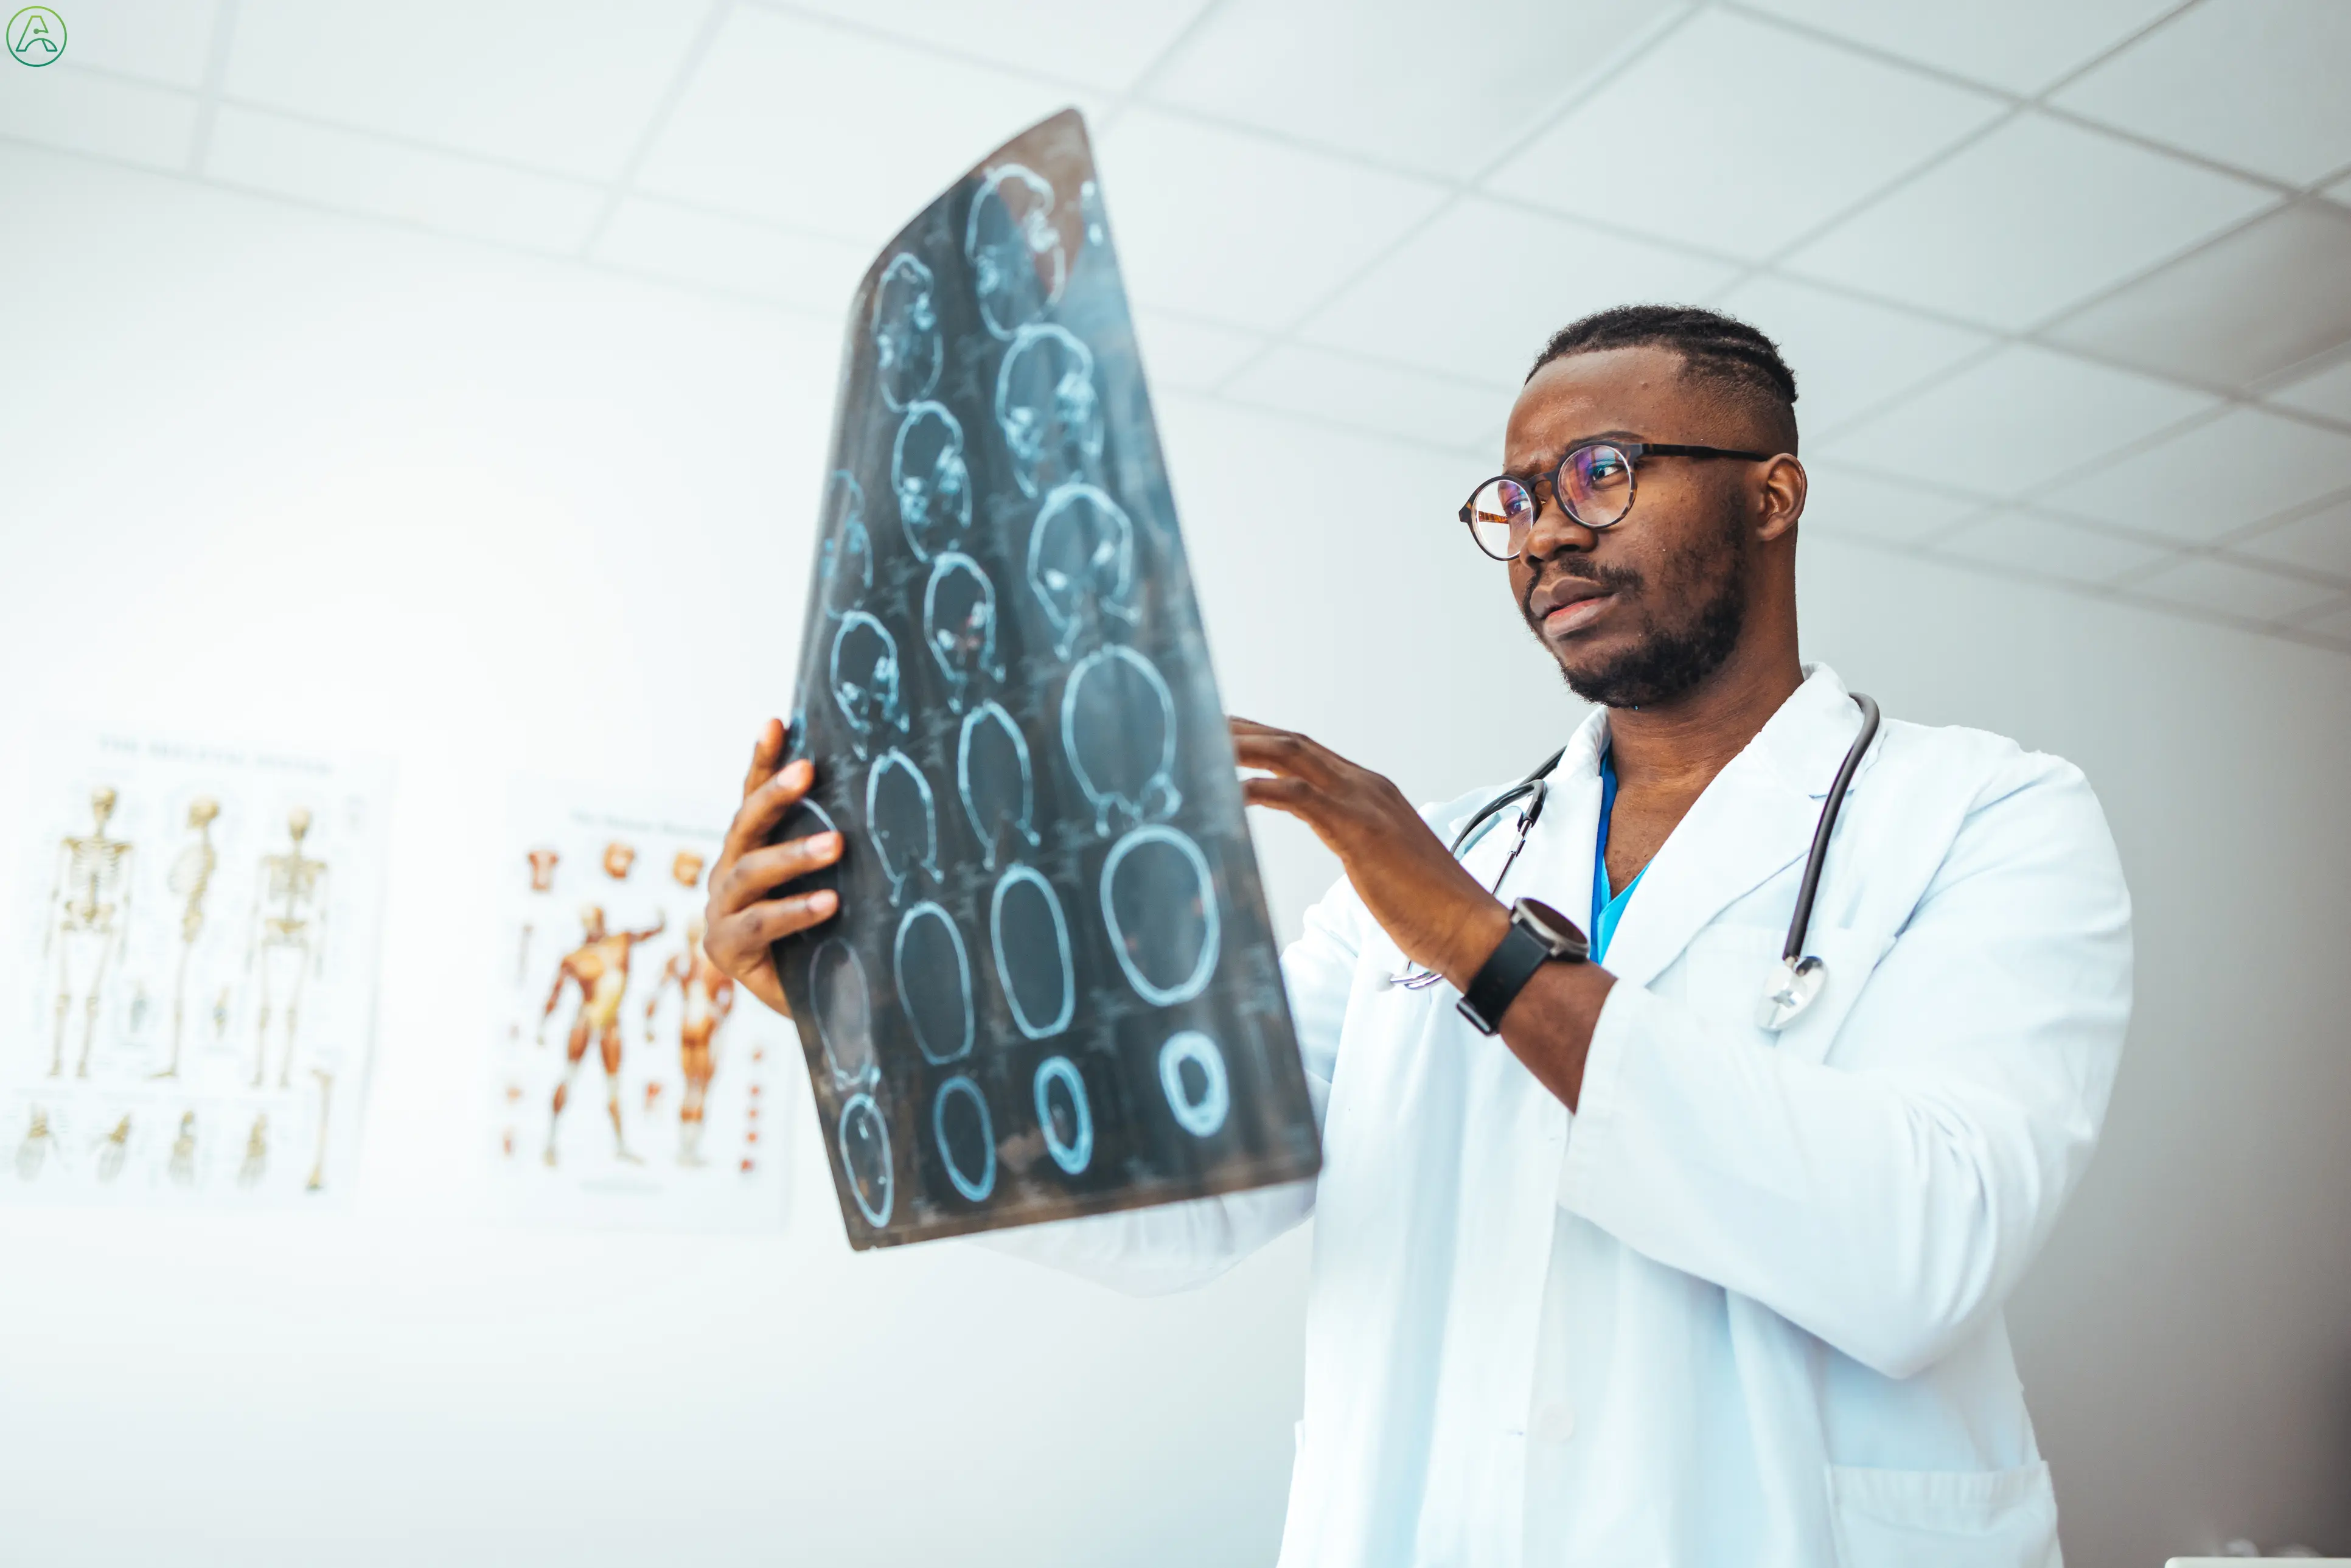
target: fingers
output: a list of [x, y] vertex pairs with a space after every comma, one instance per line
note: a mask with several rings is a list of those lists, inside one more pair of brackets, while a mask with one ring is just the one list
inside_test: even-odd
[[1326, 783], [1352, 765], [1305, 736], [1236, 717], [1228, 722], [1237, 762], [1240, 767], [1259, 768], [1274, 773]]
[[777, 941], [822, 923], [839, 912], [839, 895], [830, 889], [756, 903], [728, 920], [729, 951], [742, 956], [764, 957], [768, 947]]
[[743, 786], [743, 797], [747, 800], [755, 791], [773, 777], [780, 762], [786, 741], [786, 729], [781, 720], [771, 717], [765, 722], [757, 739]]
[[813, 782], [813, 764], [805, 758], [789, 762], [747, 794], [729, 827], [721, 863], [729, 863], [764, 844], [782, 816], [804, 797]]
[[1248, 778], [1242, 780], [1244, 804], [1261, 805], [1305, 818], [1316, 816], [1323, 803], [1318, 792], [1302, 779], [1278, 778]]
[[843, 840], [838, 832], [822, 832], [750, 851], [735, 861], [724, 875], [715, 881], [709, 898], [709, 915], [712, 921], [735, 914], [758, 901], [778, 886], [839, 862], [843, 849]]

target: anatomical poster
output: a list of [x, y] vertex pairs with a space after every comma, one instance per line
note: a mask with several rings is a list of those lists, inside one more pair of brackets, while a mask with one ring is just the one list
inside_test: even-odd
[[778, 947], [850, 1240], [862, 1249], [1305, 1178], [1319, 1168], [1319, 1146], [1221, 712], [1083, 122], [1072, 110], [1035, 127], [984, 161], [905, 228], [874, 262], [852, 303], [796, 699], [792, 749], [816, 761], [815, 790], [784, 831], [836, 827], [846, 838], [839, 917]]
[[16, 891], [5, 963], [9, 1028], [0, 1035], [0, 1200], [241, 1208], [339, 1207], [354, 1181], [374, 1025], [391, 769], [384, 762], [59, 727], [32, 749], [26, 810], [15, 832]]
[[499, 902], [488, 1061], [492, 1186], [506, 1218], [577, 1225], [718, 1229], [775, 1228], [786, 1216], [782, 1149], [799, 1072], [790, 1028], [712, 965], [701, 946], [707, 875], [718, 852], [730, 801], [693, 804], [549, 780], [519, 779], [511, 788], [507, 833], [494, 870]]

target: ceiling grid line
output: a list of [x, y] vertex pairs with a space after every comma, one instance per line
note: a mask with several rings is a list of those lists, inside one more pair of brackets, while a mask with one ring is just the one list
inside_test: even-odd
[[704, 61], [734, 7], [734, 0], [709, 0], [702, 19], [679, 65], [649, 114], [647, 121], [606, 192], [605, 198], [576, 250], [579, 259], [590, 259], [626, 201], [635, 193], [634, 186], [648, 156], [700, 70]]
[[182, 172], [189, 178], [202, 179], [204, 174], [214, 131], [217, 120], [229, 55], [233, 47], [239, 0], [219, 0], [209, 37], [197, 110]]

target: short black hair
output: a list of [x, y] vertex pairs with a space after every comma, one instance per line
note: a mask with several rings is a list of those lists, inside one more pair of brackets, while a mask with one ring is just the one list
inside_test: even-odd
[[1656, 347], [1674, 350], [1684, 359], [1684, 374], [1763, 414], [1792, 454], [1796, 448], [1796, 380], [1773, 341], [1760, 329], [1736, 318], [1698, 307], [1646, 304], [1615, 307], [1586, 316], [1554, 332], [1529, 371], [1527, 381], [1555, 360], [1576, 354], [1636, 347]]

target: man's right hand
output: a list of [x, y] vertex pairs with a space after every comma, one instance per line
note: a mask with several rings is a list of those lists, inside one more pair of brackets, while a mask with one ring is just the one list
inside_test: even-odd
[[838, 912], [839, 895], [829, 888], [800, 895], [777, 896], [783, 884], [837, 862], [843, 850], [840, 834], [828, 831], [771, 844], [767, 840], [787, 811], [805, 796], [813, 782], [813, 763], [802, 758], [778, 769], [785, 745], [784, 725], [770, 718], [758, 737], [744, 783], [743, 800], [710, 876], [704, 948], [714, 964], [778, 1013], [791, 1016], [769, 948], [778, 940], [821, 923]]

